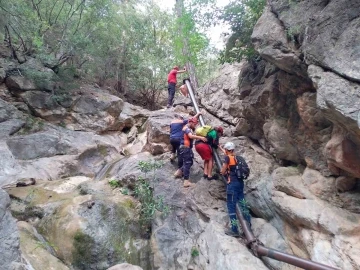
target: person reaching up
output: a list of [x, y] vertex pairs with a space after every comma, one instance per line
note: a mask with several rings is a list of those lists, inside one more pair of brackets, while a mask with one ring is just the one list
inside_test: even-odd
[[167, 108], [169, 108], [172, 106], [175, 93], [176, 86], [177, 80], [177, 74], [188, 72], [187, 71], [185, 66], [183, 70], [179, 70], [179, 68], [178, 66], [174, 66], [172, 70], [169, 72], [168, 77], [168, 103]]
[[198, 123], [198, 119], [194, 117], [194, 118], [189, 119], [188, 124], [185, 125], [182, 130], [183, 132], [183, 136], [181, 140], [180, 150], [180, 154], [179, 158], [182, 159], [182, 167], [176, 171], [174, 175], [176, 178], [183, 176], [184, 178], [184, 184], [183, 182], [184, 187], [189, 187], [193, 185], [190, 181], [189, 176], [190, 178], [190, 169], [193, 164], [193, 157], [194, 157], [192, 149], [193, 145], [193, 140], [198, 139], [205, 142], [208, 140], [204, 137], [198, 136], [193, 133]]

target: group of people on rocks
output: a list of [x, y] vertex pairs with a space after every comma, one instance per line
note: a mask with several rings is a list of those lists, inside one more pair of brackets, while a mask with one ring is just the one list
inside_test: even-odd
[[[239, 237], [238, 223], [236, 215], [236, 205], [240, 202], [244, 202], [244, 179], [249, 175], [249, 170], [243, 158], [235, 155], [235, 143], [228, 141], [222, 148], [219, 142], [219, 138], [224, 135], [224, 129], [220, 126], [216, 127], [206, 130], [206, 134], [198, 135], [195, 132], [201, 113], [196, 114], [191, 112], [189, 120], [177, 113], [170, 124], [170, 142], [172, 146], [172, 154], [169, 161], [174, 162], [177, 156], [177, 166], [178, 168], [174, 174], [175, 178], [184, 178], [183, 186], [186, 188], [196, 185], [190, 179], [190, 169], [193, 164], [194, 154], [192, 149], [194, 145], [197, 152], [204, 161], [204, 171], [203, 178], [210, 180], [214, 180], [218, 177], [212, 175], [214, 161], [213, 156], [213, 151], [221, 150], [225, 157], [219, 173], [226, 179], [227, 186], [226, 191], [227, 206], [230, 220], [230, 228], [224, 232], [229, 236]], [[167, 108], [172, 107], [176, 90], [177, 78], [177, 74], [187, 72], [186, 67], [181, 71], [177, 65], [168, 73], [168, 101]], [[185, 79], [182, 86], [178, 89], [186, 98], [189, 95]], [[249, 225], [251, 226], [250, 216], [248, 211], [243, 211], [244, 216]], [[244, 166], [246, 173], [240, 171], [239, 163]]]
[[[174, 178], [184, 178], [183, 186], [186, 188], [196, 185], [190, 179], [190, 169], [193, 164], [194, 155], [193, 150], [194, 145], [196, 151], [204, 161], [204, 171], [203, 178], [207, 180], [216, 180], [216, 176], [212, 175], [214, 161], [212, 152], [219, 148], [225, 156], [220, 173], [224, 177], [226, 177], [227, 185], [227, 206], [229, 213], [231, 227], [224, 232], [229, 236], [240, 237], [237, 224], [236, 209], [236, 204], [244, 199], [244, 179], [239, 179], [235, 169], [237, 161], [234, 151], [235, 147], [234, 142], [228, 142], [222, 147], [219, 143], [219, 139], [224, 133], [223, 127], [219, 126], [210, 129], [205, 136], [196, 135], [195, 130], [199, 122], [199, 117], [201, 113], [195, 114], [191, 112], [189, 120], [179, 114], [175, 114], [175, 118], [170, 122], [170, 142], [172, 146], [172, 153], [170, 159], [173, 163], [177, 157], [177, 166], [178, 168], [174, 174]], [[245, 217], [250, 225], [250, 217], [248, 213], [245, 213]]]

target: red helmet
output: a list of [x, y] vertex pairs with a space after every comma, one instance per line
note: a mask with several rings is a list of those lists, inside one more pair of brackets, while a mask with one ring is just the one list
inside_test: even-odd
[[223, 131], [224, 132], [222, 127], [220, 126], [219, 125], [216, 129], [218, 133], [221, 133], [219, 134], [223, 135]]
[[178, 70], [179, 70], [179, 67], [178, 66], [174, 66], [173, 69]]
[[194, 117], [192, 118], [190, 118], [188, 122], [191, 123], [193, 123], [197, 125], [198, 123], [198, 119]]

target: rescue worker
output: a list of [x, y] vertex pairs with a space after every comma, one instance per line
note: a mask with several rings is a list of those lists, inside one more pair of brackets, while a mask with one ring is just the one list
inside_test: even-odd
[[[238, 221], [236, 215], [236, 204], [243, 200], [244, 203], [244, 183], [243, 179], [238, 179], [235, 169], [236, 161], [234, 152], [235, 146], [233, 142], [227, 142], [224, 146], [225, 158], [220, 173], [227, 178], [227, 187], [226, 191], [227, 195], [227, 205], [230, 221], [231, 228], [225, 231], [225, 234], [236, 237], [240, 236], [238, 229]], [[243, 211], [244, 217], [251, 226], [249, 213], [247, 211]]]
[[208, 140], [204, 137], [195, 135], [193, 132], [198, 123], [198, 119], [194, 117], [188, 120], [188, 124], [185, 125], [182, 130], [183, 132], [183, 136], [181, 140], [180, 150], [180, 154], [179, 158], [182, 159], [182, 167], [175, 172], [174, 176], [177, 178], [183, 176], [184, 180], [183, 187], [189, 187], [194, 184], [189, 181], [190, 173], [190, 169], [193, 163], [193, 159], [194, 155], [192, 150], [193, 144], [193, 139], [198, 139], [205, 142]]
[[204, 172], [203, 177], [208, 180], [212, 180], [217, 178], [213, 175], [212, 177], [213, 162], [214, 164], [212, 148], [216, 149], [219, 147], [222, 151], [221, 146], [219, 146], [219, 138], [223, 135], [223, 128], [220, 126], [214, 128], [206, 135], [207, 141], [206, 143], [200, 140], [196, 140], [195, 143], [195, 149], [203, 160], [204, 160]]
[[168, 103], [167, 108], [169, 108], [172, 106], [175, 93], [176, 86], [177, 80], [177, 74], [188, 72], [187, 71], [185, 66], [183, 70], [179, 70], [179, 68], [178, 66], [174, 66], [172, 70], [169, 72], [168, 77]]
[[[179, 156], [179, 149], [181, 141], [181, 140], [183, 136], [182, 128], [188, 123], [188, 119], [184, 119], [184, 117], [179, 114], [175, 114], [175, 119], [171, 121], [170, 126], [170, 143], [172, 146], [172, 154], [170, 158], [171, 163], [175, 161], [176, 155]], [[189, 115], [190, 115], [198, 119], [198, 118], [201, 114], [201, 112], [195, 115], [190, 112]], [[178, 158], [178, 168], [182, 168], [182, 160]]]

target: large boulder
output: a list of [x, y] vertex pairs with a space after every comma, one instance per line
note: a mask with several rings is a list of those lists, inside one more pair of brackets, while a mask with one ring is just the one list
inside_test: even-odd
[[19, 179], [32, 177], [36, 179], [55, 179], [65, 176], [70, 176], [78, 174], [82, 174], [94, 177], [103, 168], [105, 164], [120, 157], [119, 153], [122, 149], [121, 137], [113, 135], [100, 136], [89, 132], [77, 132], [65, 129], [60, 127], [45, 123], [36, 118], [26, 117], [14, 107], [5, 102], [0, 99], [0, 116], [2, 119], [0, 122], [1, 132], [0, 149], [1, 153], [0, 158], [0, 187], [9, 184]]
[[[26, 256], [31, 257], [30, 261], [34, 262], [34, 266], [41, 266], [45, 269], [50, 262], [54, 262], [59, 267], [54, 269], [65, 269], [69, 267], [77, 269], [106, 269], [119, 262], [127, 262], [141, 266], [145, 269], [150, 269], [148, 240], [142, 238], [140, 229], [138, 224], [136, 207], [137, 203], [130, 197], [122, 194], [119, 189], [113, 190], [106, 181], [96, 182], [83, 177], [78, 177], [63, 181], [38, 181], [35, 187], [10, 188], [8, 192], [18, 201], [13, 206], [13, 210], [21, 220], [32, 222], [39, 233], [27, 223], [20, 223], [22, 247]], [[36, 252], [30, 248], [34, 245], [34, 241], [41, 242], [41, 247]], [[29, 194], [31, 194], [31, 207], [29, 207]], [[21, 204], [27, 206], [22, 209]], [[36, 257], [42, 255], [41, 259]]]
[[66, 109], [61, 106], [56, 100], [56, 96], [52, 93], [41, 91], [28, 91], [20, 94], [24, 101], [28, 106], [35, 114], [43, 119], [50, 121], [59, 122], [59, 119], [63, 119], [66, 115]]
[[325, 149], [325, 153], [330, 171], [335, 175], [339, 175], [348, 174], [353, 177], [360, 178], [360, 170], [359, 166], [360, 158], [360, 145], [357, 139], [353, 140], [351, 136], [348, 136], [346, 131], [339, 127], [336, 127], [333, 131], [332, 137], [331, 138], [326, 145]]
[[231, 64], [226, 64], [222, 66], [218, 77], [205, 84], [198, 92], [200, 99], [200, 104], [206, 108], [209, 113], [214, 115], [218, 118], [224, 122], [229, 123], [235, 125], [237, 120], [236, 117], [241, 117], [241, 112], [239, 109], [239, 101], [233, 98], [238, 97], [239, 89], [239, 75], [245, 63], [229, 65]]
[[6, 85], [10, 91], [15, 92], [20, 92], [27, 91], [36, 90], [37, 88], [34, 82], [31, 80], [25, 77], [19, 76], [15, 76], [13, 75], [6, 78]]
[[334, 73], [325, 70], [318, 66], [310, 65], [308, 70], [309, 74], [317, 89], [317, 97], [316, 101], [318, 106], [326, 117], [333, 122], [341, 126], [345, 126], [347, 130], [351, 131], [358, 137], [360, 133], [360, 126], [358, 109], [360, 106], [360, 100], [358, 90], [360, 86], [359, 83], [355, 83], [345, 79]]
[[175, 118], [175, 114], [173, 112], [165, 111], [158, 111], [152, 113], [149, 118], [145, 124], [146, 125], [147, 139], [147, 143], [144, 149], [148, 151], [154, 155], [158, 155], [166, 152], [170, 150], [171, 145], [170, 144], [170, 122]]
[[[357, 221], [360, 217], [359, 213], [352, 213], [346, 210], [339, 208], [339, 199], [346, 201], [345, 197], [338, 197], [335, 192], [335, 178], [323, 178], [319, 172], [307, 168], [302, 175], [301, 168], [289, 167], [280, 167], [273, 172], [268, 178], [257, 178], [260, 180], [255, 182], [250, 182], [249, 191], [247, 197], [253, 211], [259, 216], [271, 221], [271, 223], [283, 237], [296, 255], [303, 257], [308, 257], [312, 260], [337, 267], [341, 269], [347, 269], [353, 262], [357, 260], [357, 255], [351, 251], [345, 251], [344, 247], [348, 244], [346, 238], [358, 238], [359, 227]], [[352, 265], [349, 269], [356, 269], [357, 266]]]
[[119, 122], [120, 122], [123, 129], [129, 129], [135, 126], [139, 128], [143, 125], [149, 116], [151, 112], [141, 107], [133, 105], [127, 102], [124, 102], [123, 108], [119, 117]]
[[74, 119], [75, 123], [75, 128], [83, 130], [91, 130], [99, 132], [112, 131], [120, 131], [123, 127], [119, 120], [119, 116], [123, 108], [124, 104], [123, 100], [118, 97], [103, 92], [87, 89], [86, 93], [80, 96], [75, 102], [71, 109], [70, 115]]
[[256, 50], [259, 52], [262, 57], [279, 68], [291, 74], [294, 74], [307, 79], [306, 67], [305, 63], [301, 60], [297, 51], [293, 49], [287, 38], [284, 27], [281, 22], [271, 10], [269, 7], [267, 7], [255, 26], [251, 38]]
[[39, 235], [35, 228], [28, 223], [20, 220], [17, 224], [20, 234], [20, 247], [24, 257], [28, 261], [29, 261], [34, 269], [64, 270], [69, 270], [70, 268], [68, 267], [59, 259], [54, 256], [53, 248]]
[[[357, 45], [359, 42], [359, 19], [357, 15], [360, 9], [360, 5], [358, 1], [354, 0], [350, 1], [343, 0], [337, 1], [317, 0], [299, 1], [293, 2], [285, 1], [269, 0], [269, 11], [265, 12], [264, 19], [270, 15], [277, 18], [279, 23], [274, 23], [270, 22], [267, 27], [273, 27], [280, 24], [283, 27], [282, 36], [286, 34], [289, 41], [296, 47], [301, 49], [307, 64], [314, 64], [325, 68], [352, 80], [359, 81], [360, 77], [359, 69], [360, 65], [357, 55]], [[269, 14], [270, 9], [275, 15]]]
[[[356, 0], [322, 1], [317, 0], [316, 2], [322, 2], [323, 9], [312, 15], [311, 19], [307, 24], [303, 46], [305, 57], [308, 64], [316, 64], [344, 77], [354, 81], [360, 82], [360, 61], [358, 45], [360, 42], [360, 30], [359, 26], [360, 20], [358, 16], [360, 12], [360, 2]], [[299, 4], [294, 6], [293, 13], [299, 12], [304, 13]], [[312, 10], [314, 5], [312, 1], [303, 1], [308, 3]]]

